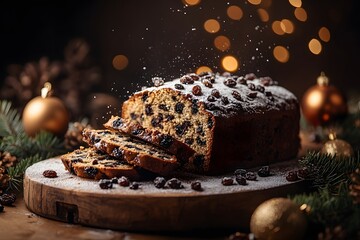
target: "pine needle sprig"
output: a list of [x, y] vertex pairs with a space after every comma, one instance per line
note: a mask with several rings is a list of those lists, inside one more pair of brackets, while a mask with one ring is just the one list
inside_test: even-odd
[[12, 108], [12, 103], [5, 100], [0, 100], [0, 137], [3, 137], [12, 135], [16, 135], [22, 132], [23, 132], [23, 127], [22, 123], [20, 119], [20, 115], [16, 110]]
[[360, 166], [360, 150], [352, 157], [332, 156], [327, 154], [323, 154], [319, 152], [310, 152], [305, 156], [299, 160], [300, 165], [307, 168], [310, 174], [309, 174], [308, 178], [313, 181], [313, 187], [324, 189], [325, 187], [334, 193], [338, 192], [339, 186], [343, 183], [347, 186], [351, 183], [350, 175], [356, 168]]

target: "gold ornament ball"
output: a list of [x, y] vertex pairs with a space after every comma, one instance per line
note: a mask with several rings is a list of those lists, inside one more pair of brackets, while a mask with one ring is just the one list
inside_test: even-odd
[[306, 91], [302, 99], [301, 105], [303, 114], [306, 120], [310, 123], [315, 126], [324, 125], [335, 121], [342, 118], [347, 114], [348, 110], [346, 100], [342, 93], [334, 86], [329, 85], [329, 81], [323, 72], [317, 79], [317, 85], [310, 88]]
[[335, 156], [350, 157], [354, 155], [354, 151], [352, 147], [349, 143], [345, 141], [340, 139], [336, 139], [336, 137], [334, 134], [330, 134], [329, 137], [330, 140], [325, 143], [324, 144], [321, 150], [322, 153], [332, 155], [330, 156]]
[[66, 132], [68, 128], [69, 118], [69, 114], [62, 101], [55, 97], [36, 97], [27, 103], [24, 109], [22, 117], [23, 124], [25, 132], [30, 136], [34, 136], [35, 135], [42, 130], [50, 132], [58, 136], [63, 136]]
[[307, 223], [306, 219], [304, 215], [296, 204], [290, 200], [285, 198], [274, 198], [264, 202], [257, 207], [254, 212], [251, 218], [250, 225], [251, 232], [254, 234], [256, 239], [261, 239], [292, 240], [303, 239], [307, 228]]

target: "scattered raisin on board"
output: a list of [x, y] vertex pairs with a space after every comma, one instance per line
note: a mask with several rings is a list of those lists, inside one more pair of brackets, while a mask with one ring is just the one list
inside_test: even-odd
[[46, 170], [43, 172], [43, 176], [49, 178], [56, 178], [57, 176], [57, 175], [56, 171], [52, 170]]
[[202, 191], [203, 190], [201, 184], [201, 182], [200, 181], [196, 181], [191, 183], [191, 188], [196, 191]]
[[130, 182], [128, 178], [124, 176], [120, 177], [118, 180], [118, 184], [123, 187], [126, 187], [130, 185]]
[[247, 180], [254, 181], [257, 179], [256, 174], [253, 172], [247, 172], [245, 175], [245, 177]]
[[228, 186], [233, 185], [233, 179], [229, 177], [223, 177], [221, 182], [224, 186]]
[[262, 166], [258, 171], [258, 175], [261, 177], [266, 177], [270, 176], [270, 170], [269, 166]]
[[290, 182], [296, 181], [300, 179], [299, 178], [297, 172], [298, 171], [289, 171], [286, 176], [286, 180]]
[[139, 189], [140, 185], [138, 182], [133, 182], [131, 183], [129, 188], [133, 190], [135, 190]]
[[111, 189], [113, 186], [112, 180], [106, 179], [102, 179], [99, 181], [99, 185], [101, 189]]
[[166, 184], [172, 189], [179, 189], [183, 188], [182, 182], [176, 178], [171, 178], [173, 179], [168, 180]]
[[156, 177], [154, 180], [154, 184], [156, 188], [164, 188], [164, 187], [166, 183], [166, 182], [165, 178], [161, 177]]
[[245, 177], [241, 175], [236, 175], [235, 179], [238, 184], [241, 185], [247, 185], [247, 182]]

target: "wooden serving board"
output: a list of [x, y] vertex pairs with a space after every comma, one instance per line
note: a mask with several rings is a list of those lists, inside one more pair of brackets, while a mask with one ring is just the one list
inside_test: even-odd
[[[24, 200], [28, 208], [35, 213], [45, 217], [62, 221], [103, 228], [131, 231], [190, 231], [210, 229], [215, 230], [223, 230], [244, 229], [248, 228], [251, 215], [255, 208], [264, 201], [270, 198], [289, 195], [301, 191], [305, 185], [302, 181], [290, 183], [285, 178], [286, 173], [294, 168], [296, 160], [270, 166], [272, 175], [265, 178], [258, 177], [257, 181], [248, 181], [248, 185], [244, 186], [236, 184], [229, 186], [224, 186], [220, 183], [223, 176], [203, 176], [188, 174], [178, 177], [183, 183], [185, 188], [179, 190], [169, 189], [157, 189], [151, 181], [141, 183], [140, 189], [132, 190], [115, 184], [113, 189], [100, 189], [97, 181], [80, 178], [67, 172], [58, 157], [34, 164], [26, 170], [24, 182]], [[200, 180], [204, 189], [201, 193], [191, 189], [190, 183], [195, 180]], [[51, 169], [58, 173], [58, 178], [46, 178], [42, 175], [43, 171]]]

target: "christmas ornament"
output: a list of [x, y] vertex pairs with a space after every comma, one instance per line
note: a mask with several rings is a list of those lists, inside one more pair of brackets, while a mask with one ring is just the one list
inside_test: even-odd
[[290, 200], [285, 198], [274, 198], [269, 200], [268, 200], [258, 206], [255, 210], [251, 218], [250, 224], [250, 228], [256, 239], [270, 239], [285, 240], [292, 239], [290, 240], [302, 239], [306, 231], [307, 227], [307, 223], [306, 219], [304, 215], [296, 204]]
[[49, 92], [51, 92], [51, 83], [46, 83], [41, 91], [41, 97], [36, 97], [29, 102], [25, 107], [22, 115], [24, 130], [29, 136], [33, 136], [40, 131], [43, 130], [47, 131], [59, 136], [63, 136], [67, 130], [68, 126], [69, 119], [69, 115], [67, 110], [61, 100], [55, 97], [48, 96]]
[[329, 136], [329, 141], [325, 142], [321, 150], [322, 153], [331, 155], [332, 156], [336, 155], [337, 156], [350, 157], [354, 155], [354, 153], [353, 149], [350, 144], [343, 140], [339, 139], [336, 138], [336, 134], [334, 133], [330, 133]]
[[69, 128], [66, 133], [64, 143], [65, 141], [65, 147], [69, 150], [73, 150], [85, 145], [87, 144], [82, 140], [82, 131], [86, 128], [93, 128], [86, 122], [88, 121], [84, 120], [82, 121], [69, 124]]
[[357, 168], [351, 175], [352, 184], [350, 186], [350, 194], [353, 198], [354, 199], [354, 203], [359, 204], [360, 204], [360, 168]]
[[322, 71], [317, 80], [317, 84], [306, 91], [302, 99], [301, 105], [303, 114], [306, 120], [310, 123], [315, 126], [324, 125], [331, 123], [346, 116], [348, 110], [347, 105], [345, 98], [337, 88], [329, 85], [329, 80]]

